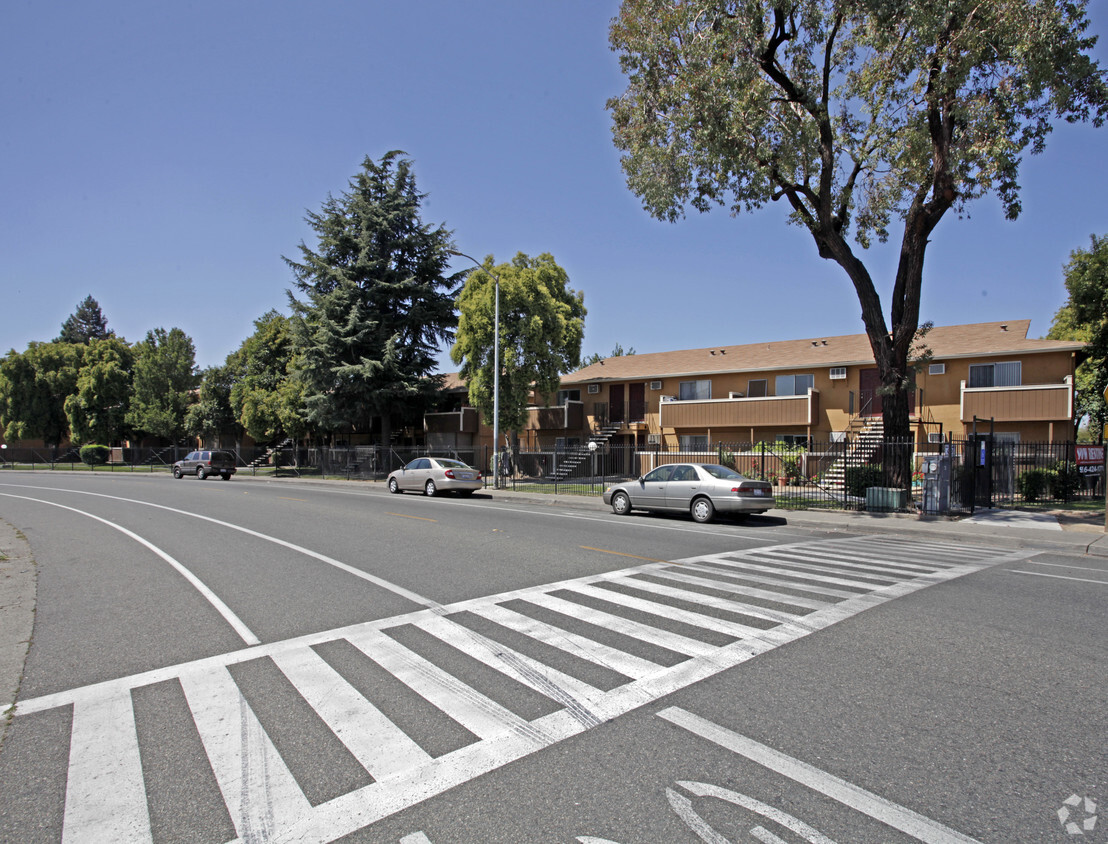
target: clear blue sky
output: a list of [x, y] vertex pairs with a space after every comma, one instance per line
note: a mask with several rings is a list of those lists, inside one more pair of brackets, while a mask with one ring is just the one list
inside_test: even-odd
[[[625, 87], [606, 34], [618, 0], [562, 0], [558, 3], [497, 0], [379, 0], [241, 0], [54, 2], [7, 0], [0, 64], [0, 352], [56, 337], [63, 321], [87, 294], [98, 300], [111, 328], [134, 343], [153, 327], [180, 327], [194, 339], [199, 366], [219, 365], [253, 330], [253, 320], [272, 307], [285, 311], [291, 276], [281, 256], [296, 256], [300, 240], [315, 245], [303, 215], [345, 188], [364, 158], [402, 148], [414, 162], [427, 222], [447, 224], [462, 252], [507, 261], [517, 252], [551, 252], [586, 298], [586, 353], [608, 354], [616, 343], [643, 352], [862, 332], [856, 296], [838, 266], [818, 258], [808, 233], [787, 224], [781, 205], [734, 219], [721, 210], [673, 225], [651, 220], [624, 185], [604, 103]], [[1031, 336], [1043, 336], [1064, 299], [1063, 269], [1071, 251], [1108, 232], [1108, 129], [1064, 126], [1055, 131], [1044, 154], [1024, 161], [1022, 218], [1006, 223], [995, 200], [979, 202], [965, 221], [949, 215], [934, 235], [925, 270], [923, 317], [939, 324], [1032, 318]], [[1090, 8], [1099, 61], [1108, 65], [1108, 0], [1094, 0]], [[890, 279], [896, 251], [888, 247], [865, 257], [875, 278]]]

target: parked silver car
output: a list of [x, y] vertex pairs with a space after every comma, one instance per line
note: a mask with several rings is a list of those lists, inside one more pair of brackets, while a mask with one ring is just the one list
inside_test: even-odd
[[481, 472], [459, 460], [439, 457], [422, 457], [411, 461], [406, 466], [389, 474], [387, 482], [390, 492], [396, 494], [408, 490], [419, 490], [432, 497], [439, 492], [456, 492], [466, 497], [484, 486]]
[[716, 513], [739, 515], [764, 513], [775, 505], [772, 486], [766, 482], [750, 479], [727, 467], [715, 464], [682, 464], [664, 464], [636, 480], [613, 485], [604, 492], [603, 499], [617, 515], [627, 515], [632, 509], [680, 511], [689, 513], [695, 521], [702, 523], [710, 521]]

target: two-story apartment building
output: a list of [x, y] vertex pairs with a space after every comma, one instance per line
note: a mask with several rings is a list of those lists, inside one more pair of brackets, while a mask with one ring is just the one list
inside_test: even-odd
[[[543, 449], [580, 444], [600, 435], [613, 444], [696, 448], [709, 443], [751, 443], [774, 440], [827, 442], [882, 416], [877, 371], [866, 335], [855, 334], [611, 357], [565, 376], [558, 397], [538, 398], [525, 431], [519, 432], [524, 447]], [[998, 438], [1043, 442], [1074, 440], [1074, 375], [1083, 343], [1027, 338], [1030, 319], [932, 328], [925, 340], [932, 357], [920, 367], [912, 393], [911, 419], [918, 443], [992, 430]], [[489, 434], [472, 409], [463, 408], [427, 422], [428, 442], [448, 437], [450, 444], [473, 445], [489, 443]], [[465, 386], [453, 383], [461, 398]]]

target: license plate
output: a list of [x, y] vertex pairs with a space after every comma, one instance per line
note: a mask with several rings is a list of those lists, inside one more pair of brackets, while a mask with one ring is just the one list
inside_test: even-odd
[[752, 490], [753, 496], [763, 496], [767, 493], [764, 489], [759, 488]]

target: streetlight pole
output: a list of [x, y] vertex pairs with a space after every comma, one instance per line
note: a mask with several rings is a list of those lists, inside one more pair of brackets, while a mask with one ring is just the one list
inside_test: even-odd
[[493, 277], [495, 286], [494, 313], [494, 356], [493, 415], [494, 457], [493, 465], [494, 481], [494, 488], [499, 489], [501, 469], [499, 455], [499, 380], [500, 376], [499, 349], [499, 276], [484, 268], [483, 264], [471, 256], [455, 250], [447, 250], [452, 254], [468, 259], [472, 262], [482, 271], [486, 272]]

